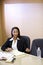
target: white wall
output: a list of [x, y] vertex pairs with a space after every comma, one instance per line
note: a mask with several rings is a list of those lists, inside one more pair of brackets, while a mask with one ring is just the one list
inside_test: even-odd
[[9, 38], [11, 30], [11, 28], [14, 26], [20, 27], [19, 28], [21, 32], [21, 35], [28, 35], [30, 37], [31, 41], [36, 38], [43, 38], [43, 2], [42, 4], [40, 3], [21, 3], [19, 4], [15, 3], [17, 4], [5, 4], [4, 7], [5, 21], [5, 25], [6, 33], [8, 36]]

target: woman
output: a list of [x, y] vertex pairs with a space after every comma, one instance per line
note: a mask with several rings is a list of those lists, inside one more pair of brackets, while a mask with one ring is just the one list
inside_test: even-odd
[[5, 51], [9, 52], [13, 50], [14, 48], [14, 50], [18, 50], [22, 52], [30, 52], [30, 50], [31, 49], [27, 48], [27, 44], [25, 42], [24, 38], [21, 38], [20, 33], [20, 31], [18, 27], [13, 27], [11, 31], [11, 33], [12, 37], [10, 38], [8, 38], [8, 39], [5, 43], [1, 48], [4, 52]]

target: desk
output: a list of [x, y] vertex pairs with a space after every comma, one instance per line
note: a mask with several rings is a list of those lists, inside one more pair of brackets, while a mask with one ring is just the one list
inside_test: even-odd
[[17, 57], [16, 56], [16, 61], [15, 59], [14, 63], [7, 63], [4, 61], [0, 61], [0, 65], [43, 65], [43, 58], [40, 59], [34, 56], [30, 55], [25, 55]]
[[0, 61], [0, 65], [43, 65], [43, 58], [41, 58], [41, 59], [35, 56], [27, 54], [23, 54], [25, 55], [17, 56], [15, 61], [13, 62], [15, 63], [7, 63], [4, 61]]

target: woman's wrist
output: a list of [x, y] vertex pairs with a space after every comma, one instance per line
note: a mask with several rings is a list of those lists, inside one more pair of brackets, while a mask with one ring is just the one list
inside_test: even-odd
[[4, 50], [8, 52], [12, 51], [12, 48], [8, 48], [6, 49]]
[[27, 52], [30, 52], [30, 49], [28, 48], [27, 47], [25, 51]]

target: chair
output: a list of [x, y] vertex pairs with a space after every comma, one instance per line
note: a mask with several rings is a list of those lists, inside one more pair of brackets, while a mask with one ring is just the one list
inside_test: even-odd
[[30, 38], [27, 36], [20, 36], [21, 40], [23, 37], [26, 43], [28, 48], [30, 49]]
[[43, 57], [43, 39], [35, 39], [32, 41], [32, 45], [30, 54], [37, 56], [37, 48], [40, 47], [41, 51], [41, 57]]
[[[21, 41], [23, 38], [24, 42], [25, 44], [26, 42], [26, 47], [30, 49], [30, 38], [27, 36], [20, 36]], [[30, 54], [30, 52], [26, 52], [26, 51], [24, 52]]]

